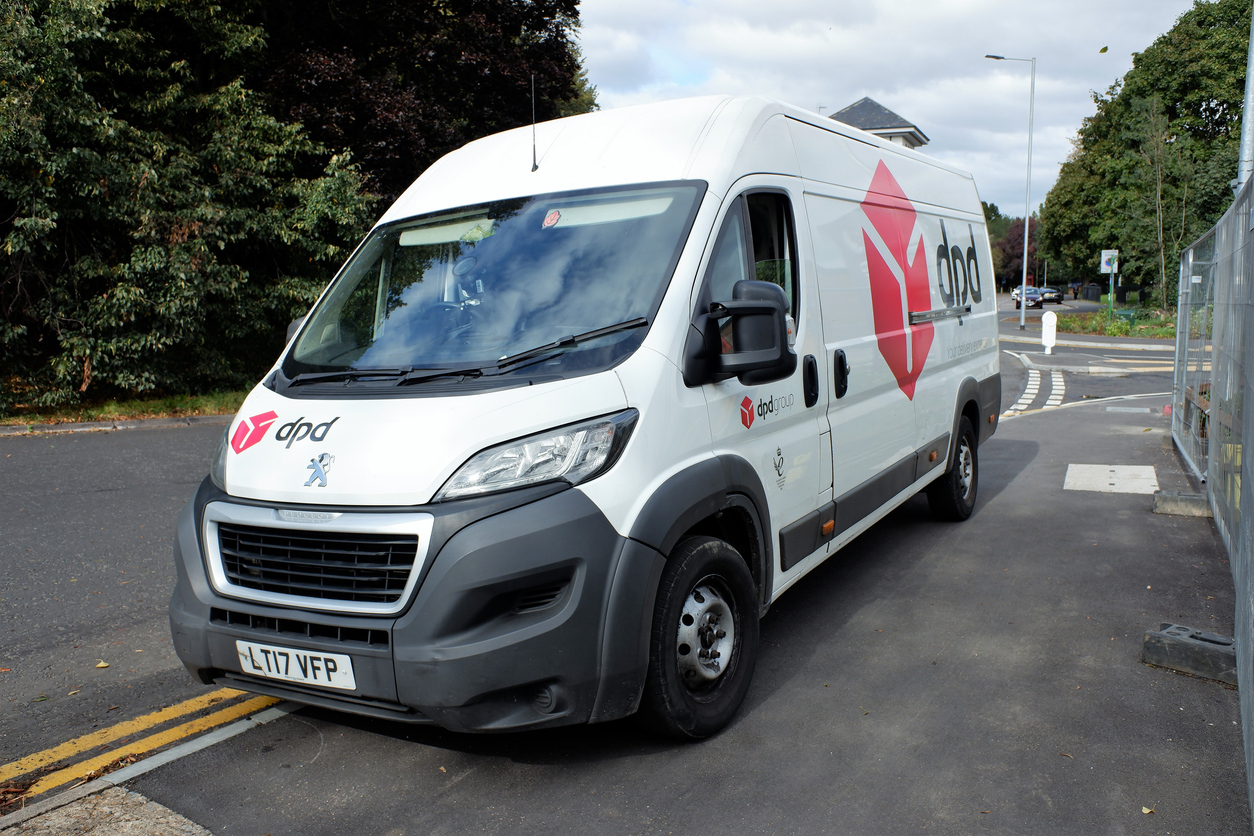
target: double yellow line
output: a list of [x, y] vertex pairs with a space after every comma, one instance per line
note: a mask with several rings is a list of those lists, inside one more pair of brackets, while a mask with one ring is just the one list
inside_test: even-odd
[[[98, 756], [72, 764], [42, 777], [29, 788], [25, 797], [36, 796], [76, 780], [82, 780], [92, 773], [123, 757], [144, 754], [177, 741], [255, 713], [281, 701], [277, 698], [260, 696], [241, 702], [236, 702], [217, 711], [170, 728], [126, 743]], [[83, 754], [94, 748], [114, 742], [243, 695], [243, 691], [223, 688], [166, 708], [82, 736], [48, 749], [0, 766], [0, 783]]]

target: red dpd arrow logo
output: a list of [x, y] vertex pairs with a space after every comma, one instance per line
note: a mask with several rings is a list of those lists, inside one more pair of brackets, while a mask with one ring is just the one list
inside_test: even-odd
[[[861, 207], [884, 243], [893, 262], [891, 266], [869, 235], [863, 230], [873, 308], [873, 317], [879, 350], [907, 398], [912, 400], [917, 380], [923, 368], [934, 337], [933, 324], [929, 322], [911, 326], [908, 322], [908, 311], [926, 311], [931, 309], [930, 289], [924, 243], [920, 240], [913, 260], [907, 260], [909, 243], [914, 230], [917, 213], [896, 180], [881, 160]], [[894, 266], [904, 277], [906, 306], [902, 305], [902, 283], [895, 274]]]
[[241, 420], [231, 440], [231, 446], [237, 454], [241, 453], [262, 440], [269, 428], [277, 418], [277, 413], [270, 411]]
[[743, 425], [747, 428], [751, 428], [754, 421], [754, 416], [753, 401], [750, 397], [746, 396], [742, 401], [740, 405], [741, 419]]

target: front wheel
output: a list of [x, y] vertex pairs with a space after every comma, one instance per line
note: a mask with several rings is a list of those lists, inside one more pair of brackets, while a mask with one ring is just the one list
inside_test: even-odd
[[643, 726], [680, 739], [701, 739], [716, 733], [729, 723], [745, 698], [755, 666], [759, 633], [757, 594], [749, 570], [740, 554], [726, 542], [710, 537], [691, 537], [680, 543], [668, 561], [659, 587], [653, 620], [648, 670], [638, 718]]
[[978, 461], [975, 434], [969, 419], [965, 417], [960, 419], [957, 446], [952, 464], [947, 472], [928, 486], [927, 496], [931, 512], [937, 519], [945, 521], [963, 521], [970, 517], [975, 505], [978, 485]]

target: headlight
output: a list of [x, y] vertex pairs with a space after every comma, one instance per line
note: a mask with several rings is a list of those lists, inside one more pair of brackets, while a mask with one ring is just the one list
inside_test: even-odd
[[209, 475], [212, 482], [221, 490], [225, 492], [225, 471], [227, 455], [230, 448], [228, 438], [230, 427], [229, 422], [213, 458]]
[[622, 452], [638, 418], [638, 411], [631, 409], [619, 414], [557, 429], [488, 449], [474, 456], [457, 470], [433, 499], [439, 501], [517, 488], [559, 479], [575, 484], [594, 478], [610, 468]]

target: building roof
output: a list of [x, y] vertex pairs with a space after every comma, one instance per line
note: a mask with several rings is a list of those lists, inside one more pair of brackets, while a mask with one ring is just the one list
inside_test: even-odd
[[928, 144], [929, 139], [917, 126], [868, 97], [864, 98], [832, 115], [831, 118], [860, 129], [886, 138], [903, 137], [911, 148]]

